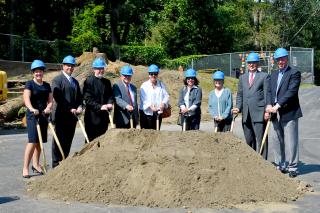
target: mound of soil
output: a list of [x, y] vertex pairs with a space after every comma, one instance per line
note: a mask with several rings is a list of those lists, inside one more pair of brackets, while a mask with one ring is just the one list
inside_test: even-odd
[[296, 199], [303, 194], [304, 188], [300, 186], [298, 181], [291, 179], [277, 171], [269, 162], [265, 161], [242, 141], [229, 134], [213, 134], [197, 131], [177, 132], [129, 129], [131, 130], [113, 129], [86, 146], [79, 152], [63, 161], [60, 166], [48, 172], [48, 174], [29, 183], [28, 190], [32, 195], [44, 198], [58, 199], [68, 201], [92, 202], [97, 203], [172, 208], [185, 206], [195, 208], [230, 208], [240, 204], [264, 201], [269, 202], [283, 202]]

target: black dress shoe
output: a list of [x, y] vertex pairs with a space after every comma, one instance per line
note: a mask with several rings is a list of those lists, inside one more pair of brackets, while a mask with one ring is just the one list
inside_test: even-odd
[[26, 179], [28, 179], [32, 176], [28, 175], [23, 175], [22, 177]]
[[289, 171], [289, 177], [291, 178], [295, 178], [297, 176], [297, 172], [295, 171]]
[[41, 171], [38, 171], [33, 165], [31, 168], [34, 174], [35, 173], [41, 175], [45, 174]]

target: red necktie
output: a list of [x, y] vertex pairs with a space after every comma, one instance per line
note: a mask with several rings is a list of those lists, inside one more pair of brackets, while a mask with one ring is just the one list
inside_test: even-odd
[[250, 73], [249, 86], [251, 87], [253, 83], [254, 79], [254, 73]]
[[126, 85], [127, 91], [127, 93], [130, 100], [130, 105], [133, 106], [133, 104], [131, 96], [129, 89], [129, 84]]

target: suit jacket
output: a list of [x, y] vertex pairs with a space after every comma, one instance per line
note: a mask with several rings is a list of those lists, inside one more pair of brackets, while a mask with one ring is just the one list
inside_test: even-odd
[[[120, 81], [113, 85], [113, 91], [115, 100], [114, 113], [114, 122], [117, 126], [117, 124], [126, 125], [130, 122], [130, 115], [128, 111], [126, 110], [126, 106], [130, 104], [130, 99], [128, 95], [126, 86], [125, 85], [121, 79]], [[139, 115], [138, 112], [137, 93], [137, 89], [134, 85], [130, 83], [130, 86], [131, 90], [134, 94], [134, 100], [133, 121], [136, 126], [138, 123], [138, 119]]]
[[276, 105], [275, 100], [277, 95], [277, 103], [281, 106], [278, 111], [281, 119], [281, 121], [288, 121], [296, 119], [302, 117], [302, 113], [299, 102], [298, 93], [301, 80], [301, 73], [295, 69], [288, 66], [284, 73], [277, 92], [277, 84], [279, 71], [274, 71], [271, 75], [271, 92], [269, 97], [269, 101], [272, 105]]
[[77, 118], [71, 114], [70, 110], [73, 108], [77, 109], [78, 107], [82, 105], [82, 96], [79, 84], [77, 80], [73, 78], [73, 81], [75, 85], [75, 89], [69, 81], [64, 75], [62, 72], [61, 74], [55, 77], [52, 82], [52, 89], [54, 100], [53, 113], [53, 120], [57, 122], [57, 121], [61, 121], [69, 119], [74, 120], [72, 121], [77, 122]]
[[[189, 112], [190, 116], [196, 115], [201, 115], [201, 106], [202, 94], [202, 90], [200, 87], [196, 86], [192, 87], [189, 94], [189, 107], [193, 106], [191, 105], [195, 105], [198, 107], [193, 111], [191, 111]], [[185, 105], [185, 103], [184, 98], [187, 92], [187, 87], [185, 86], [180, 90], [179, 95], [178, 106]]]
[[268, 94], [270, 94], [270, 76], [266, 73], [257, 71], [252, 85], [250, 88], [249, 83], [249, 73], [247, 72], [240, 76], [239, 80], [237, 97], [236, 101], [236, 105], [242, 112], [242, 118], [243, 122], [246, 122], [249, 112], [251, 118], [253, 122], [264, 122], [264, 114], [266, 106], [269, 104], [268, 99]]
[[108, 79], [104, 78], [100, 79], [92, 75], [85, 80], [83, 90], [83, 94], [86, 106], [85, 115], [85, 122], [87, 127], [87, 123], [94, 128], [98, 126], [107, 126], [109, 122], [108, 112], [104, 110], [101, 110], [101, 106], [105, 104], [113, 104], [113, 93], [111, 83]]

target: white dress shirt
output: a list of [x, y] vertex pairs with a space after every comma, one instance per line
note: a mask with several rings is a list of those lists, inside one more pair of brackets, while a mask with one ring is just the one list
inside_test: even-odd
[[140, 90], [140, 109], [143, 110], [146, 115], [153, 115], [153, 112], [150, 107], [155, 106], [153, 107], [159, 108], [161, 103], [162, 103], [167, 107], [169, 103], [169, 95], [166, 89], [164, 84], [161, 81], [157, 80], [157, 82], [155, 86], [153, 86], [150, 80], [148, 80], [141, 85]]

